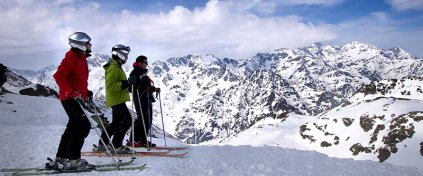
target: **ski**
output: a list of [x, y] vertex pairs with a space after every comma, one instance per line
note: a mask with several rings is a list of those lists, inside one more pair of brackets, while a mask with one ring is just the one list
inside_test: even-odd
[[133, 170], [138, 170], [142, 171], [146, 166], [146, 164], [145, 164], [138, 166], [119, 167], [102, 167], [93, 169], [85, 170], [61, 170], [35, 171], [37, 170], [22, 172], [14, 172], [13, 175], [15, 176], [19, 176], [38, 175], [46, 175], [59, 174], [70, 173], [74, 173], [93, 172], [91, 171], [100, 172], [114, 171]]
[[[136, 148], [140, 148], [150, 150], [171, 150], [169, 151], [178, 150], [185, 150], [190, 148], [188, 147], [173, 147], [161, 146], [157, 146], [155, 147], [148, 148], [144, 147], [134, 147]], [[132, 146], [128, 146], [126, 147], [132, 148]]]
[[[122, 154], [116, 154], [113, 156], [126, 157], [136, 156], [139, 157], [149, 156], [168, 157], [183, 157], [189, 152], [181, 153], [177, 153], [175, 154], [171, 153], [170, 154], [168, 150], [167, 152], [137, 152], [133, 154], [134, 153]], [[90, 156], [105, 157], [109, 157], [111, 156], [104, 152], [81, 152], [81, 155], [86, 156]]]
[[[2, 169], [1, 172], [17, 172], [34, 171], [48, 171], [48, 170], [52, 171], [54, 169], [43, 167], [34, 167], [32, 168], [10, 168]], [[108, 167], [116, 167], [125, 166], [129, 165], [135, 161], [132, 158], [131, 160], [124, 162], [120, 162], [116, 164], [115, 163], [109, 164], [103, 164], [93, 165], [97, 168]], [[49, 157], [48, 160], [51, 160]]]
[[149, 149], [156, 150], [185, 150], [189, 148], [190, 147], [174, 147], [160, 146], [155, 146], [157, 147], [153, 147]]
[[[152, 155], [157, 154], [166, 154], [170, 152], [171, 151], [160, 151], [156, 152], [152, 151], [135, 151], [135, 155], [145, 155], [154, 154]], [[97, 151], [94, 151], [90, 152], [81, 152], [81, 156], [96, 156], [101, 154], [101, 155], [105, 154], [103, 155], [108, 155], [108, 153], [106, 152]], [[113, 156], [119, 156], [123, 154], [121, 154], [113, 154]], [[132, 155], [132, 152], [128, 153], [128, 154]]]

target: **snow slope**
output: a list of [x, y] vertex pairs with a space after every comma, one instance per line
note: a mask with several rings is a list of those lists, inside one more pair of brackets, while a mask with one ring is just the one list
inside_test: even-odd
[[[294, 175], [332, 176], [349, 175], [373, 175], [396, 176], [401, 175], [414, 176], [423, 175], [423, 171], [410, 167], [397, 166], [386, 163], [380, 163], [372, 161], [359, 161], [348, 159], [331, 158], [321, 153], [266, 146], [259, 147], [245, 146], [198, 146], [192, 145], [189, 150], [189, 154], [184, 158], [142, 157], [136, 159], [135, 164], [149, 163], [144, 171], [117, 171], [104, 173], [94, 172], [76, 174], [80, 175], [142, 175], [199, 175]], [[34, 167], [43, 165], [47, 156], [54, 157], [60, 137], [68, 120], [60, 103], [57, 99], [41, 97], [34, 97], [10, 94], [0, 95], [0, 144], [0, 168], [21, 167]], [[82, 150], [87, 151], [91, 149], [91, 144], [96, 143], [98, 139], [95, 132], [91, 131]], [[89, 162], [97, 164], [113, 162], [110, 158], [85, 157]], [[177, 141], [168, 139], [168, 146], [177, 146], [184, 145]], [[156, 143], [161, 144], [163, 139], [153, 139]], [[8, 175], [1, 172], [0, 175]]]

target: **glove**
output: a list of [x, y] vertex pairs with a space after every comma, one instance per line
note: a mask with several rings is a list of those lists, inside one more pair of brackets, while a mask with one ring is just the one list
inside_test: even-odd
[[136, 84], [137, 82], [137, 77], [133, 76], [130, 76], [128, 79], [128, 83], [131, 84]]
[[77, 101], [75, 102], [81, 103], [79, 104], [84, 104], [84, 101], [81, 95], [78, 91], [73, 91], [71, 96]]
[[87, 101], [82, 100], [82, 98], [79, 98], [75, 99], [81, 106], [84, 110], [85, 109], [91, 113], [95, 113], [95, 107], [93, 101], [90, 99], [85, 100]]
[[94, 110], [94, 104], [92, 100], [93, 99], [87, 99], [84, 103], [87, 108], [88, 111], [93, 112], [94, 112], [95, 108]]
[[129, 87], [130, 85], [127, 80], [122, 80], [121, 83], [122, 85], [121, 90], [123, 90]]
[[87, 94], [88, 99], [93, 99], [93, 92], [89, 90], [88, 89]]
[[155, 90], [156, 94], [156, 99], [158, 97], [161, 91], [161, 89], [160, 88], [156, 88]]

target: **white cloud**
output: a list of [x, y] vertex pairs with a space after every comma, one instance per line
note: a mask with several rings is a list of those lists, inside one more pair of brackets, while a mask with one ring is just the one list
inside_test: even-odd
[[[106, 12], [99, 3], [87, 3], [79, 1], [62, 1], [54, 3], [50, 1], [23, 1], [26, 3], [16, 3], [22, 1], [2, 1], [0, 15], [1, 20], [0, 37], [0, 63], [7, 59], [18, 58], [14, 60], [22, 63], [31, 59], [46, 60], [46, 64], [38, 66], [39, 67], [49, 64], [59, 63], [68, 48], [67, 37], [75, 31], [84, 31], [92, 37], [93, 51], [109, 54], [111, 47], [115, 44], [120, 43], [130, 45], [132, 49], [130, 57], [135, 58], [140, 53], [154, 59], [166, 59], [170, 57], [179, 56], [196, 53], [211, 53], [220, 57], [245, 58], [252, 56], [257, 52], [268, 51], [283, 47], [298, 47], [310, 44], [317, 41], [327, 41], [336, 38], [331, 25], [323, 24], [310, 24], [295, 16], [261, 18], [250, 13], [244, 8], [235, 3], [210, 0], [205, 7], [190, 10], [179, 5], [170, 11], [153, 14], [129, 11], [123, 11], [119, 13]], [[24, 67], [18, 63], [14, 63], [18, 67]], [[82, 7], [81, 3], [85, 3]]]
[[410, 10], [423, 10], [423, 0], [387, 0], [387, 1], [394, 9], [399, 11]]
[[[205, 6], [191, 10], [179, 5], [169, 11], [157, 13], [148, 13], [124, 10], [112, 13], [102, 7], [100, 3], [88, 2], [81, 0], [64, 0], [60, 1], [40, 0], [36, 1], [24, 0], [0, 1], [0, 53], [0, 63], [17, 68], [31, 68], [38, 69], [50, 64], [58, 64], [68, 49], [67, 37], [75, 31], [83, 31], [89, 34], [93, 40], [93, 51], [109, 54], [112, 46], [119, 43], [131, 46], [130, 62], [140, 54], [146, 55], [153, 60], [158, 59], [164, 59], [198, 53], [210, 53], [222, 58], [226, 57], [238, 59], [245, 59], [259, 52], [267, 52], [280, 48], [294, 48], [307, 46], [315, 42], [341, 45], [353, 41], [367, 42], [380, 47], [386, 47], [399, 46], [421, 57], [421, 49], [418, 44], [422, 39], [422, 31], [414, 30], [402, 31], [399, 27], [402, 21], [393, 21], [386, 12], [375, 12], [365, 17], [351, 21], [345, 21], [338, 24], [310, 23], [298, 16], [260, 17], [253, 14], [250, 10], [257, 7], [257, 1], [222, 1], [210, 0]], [[304, 3], [315, 3], [324, 1], [298, 1]], [[266, 8], [271, 12], [274, 5], [270, 4]], [[325, 1], [334, 3], [339, 1]]]

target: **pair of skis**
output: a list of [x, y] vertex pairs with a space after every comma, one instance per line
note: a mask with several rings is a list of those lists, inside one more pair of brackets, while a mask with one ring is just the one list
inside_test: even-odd
[[[11, 173], [16, 176], [35, 175], [47, 175], [67, 173], [73, 173], [90, 172], [94, 171], [99, 172], [115, 171], [126, 170], [137, 170], [141, 171], [146, 168], [146, 164], [141, 165], [137, 166], [130, 166], [134, 161], [133, 159], [128, 161], [110, 164], [104, 164], [94, 165], [94, 169], [80, 170], [56, 170], [45, 167], [44, 168], [40, 167], [26, 168], [14, 168], [2, 169], [1, 172], [7, 172]], [[189, 152], [179, 153], [169, 153], [172, 151], [179, 151], [188, 149], [188, 147], [153, 147], [145, 151], [140, 151], [136, 152], [134, 156], [151, 156], [174, 157], [183, 157]], [[105, 157], [110, 156], [103, 152], [81, 152], [81, 155], [86, 156], [92, 156]], [[128, 154], [117, 154], [120, 156], [133, 156], [134, 154], [130, 153]], [[49, 157], [48, 160], [52, 160]]]
[[50, 175], [54, 174], [71, 173], [75, 173], [90, 172], [94, 171], [99, 172], [116, 171], [125, 170], [137, 170], [141, 171], [146, 168], [146, 164], [141, 165], [137, 166], [127, 166], [132, 164], [134, 160], [132, 158], [132, 160], [125, 162], [120, 162], [116, 164], [106, 164], [94, 165], [93, 169], [79, 170], [58, 170], [46, 168], [18, 168], [2, 169], [1, 172], [12, 172], [14, 176], [38, 175]]

